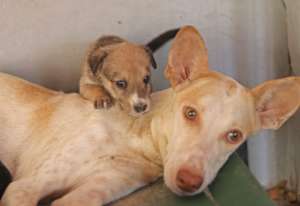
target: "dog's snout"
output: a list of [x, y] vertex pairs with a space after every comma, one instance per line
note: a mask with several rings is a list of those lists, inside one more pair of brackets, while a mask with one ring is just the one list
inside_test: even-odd
[[143, 103], [139, 103], [134, 105], [134, 110], [138, 113], [140, 113], [146, 111], [147, 107], [147, 104]]
[[193, 193], [199, 189], [203, 183], [204, 180], [202, 175], [198, 174], [187, 168], [183, 168], [179, 170], [176, 177], [176, 184], [178, 187], [180, 189], [185, 192]]

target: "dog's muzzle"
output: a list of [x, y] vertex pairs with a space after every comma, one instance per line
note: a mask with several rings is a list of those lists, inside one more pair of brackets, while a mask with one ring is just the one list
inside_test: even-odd
[[135, 112], [140, 113], [145, 112], [147, 109], [148, 105], [145, 103], [138, 103], [133, 106], [135, 111]]
[[177, 172], [176, 179], [176, 184], [178, 188], [184, 192], [191, 193], [193, 193], [197, 191], [201, 186], [203, 184], [204, 180], [203, 176], [188, 168], [182, 168]]

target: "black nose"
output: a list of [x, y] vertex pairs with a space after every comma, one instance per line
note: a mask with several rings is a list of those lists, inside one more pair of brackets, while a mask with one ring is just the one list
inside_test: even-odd
[[137, 103], [139, 104], [134, 105], [134, 109], [137, 113], [144, 112], [147, 108], [147, 104], [141, 103]]

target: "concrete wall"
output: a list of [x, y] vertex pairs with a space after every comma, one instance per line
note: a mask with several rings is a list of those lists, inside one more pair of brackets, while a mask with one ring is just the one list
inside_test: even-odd
[[[35, 0], [0, 0], [0, 65], [1, 71], [8, 72], [55, 89], [74, 90], [77, 84], [82, 57], [89, 42], [104, 34], [117, 34], [132, 41], [140, 43], [145, 43], [163, 31], [186, 24], [196, 25], [206, 37], [210, 45], [211, 56], [216, 56], [217, 45], [213, 43], [216, 39], [216, 25], [220, 23], [216, 10], [219, 5], [216, 0], [210, 2], [195, 0], [187, 2], [178, 0], [170, 1], [151, 0], [145, 1], [125, 0], [90, 0], [86, 1], [76, 0], [45, 0], [41, 1]], [[167, 83], [162, 81], [161, 72], [156, 72], [155, 84], [156, 88], [166, 87]], [[157, 54], [161, 71], [164, 66], [166, 55], [166, 50]]]
[[285, 0], [286, 7], [287, 11], [287, 15], [288, 35], [288, 41], [291, 60], [291, 65], [294, 72], [298, 75], [300, 75], [300, 11], [300, 1], [289, 0]]
[[[86, 1], [76, 0], [17, 0], [0, 0], [0, 70], [14, 74], [55, 89], [74, 90], [78, 80], [80, 64], [88, 43], [103, 34], [116, 34], [135, 42], [144, 43], [163, 31], [186, 24], [192, 24], [198, 27], [204, 36], [208, 45], [210, 61], [212, 67], [232, 74], [236, 77], [240, 77], [244, 83], [249, 83], [256, 78], [250, 68], [252, 63], [265, 56], [263, 52], [270, 48], [263, 48], [266, 44], [270, 47], [282, 44], [269, 41], [265, 33], [266, 29], [260, 21], [268, 13], [281, 16], [283, 12], [278, 9], [279, 0], [270, 8], [266, 8], [266, 13], [261, 5], [269, 5], [274, 1], [267, 0], [262, 1], [216, 0], [191, 0], [187, 1], [175, 0], [170, 1], [150, 0], [144, 1], [126, 0], [90, 0]], [[155, 72], [154, 84], [156, 89], [168, 86], [161, 78], [161, 72]], [[167, 47], [156, 54], [162, 72], [165, 63]], [[278, 29], [273, 21], [268, 27]], [[266, 43], [260, 44], [260, 41], [266, 41]], [[274, 58], [273, 63], [279, 62]], [[264, 65], [259, 65], [264, 69]], [[279, 52], [284, 53], [285, 50]]]
[[[288, 134], [288, 143], [287, 148], [288, 154], [286, 159], [288, 171], [287, 175], [288, 179], [293, 180], [289, 182], [289, 187], [294, 190], [298, 191], [300, 197], [300, 153], [299, 149], [300, 141], [300, 110], [297, 115], [292, 118], [287, 126]], [[288, 38], [288, 42], [291, 61], [292, 72], [296, 74], [296, 75], [300, 75], [300, 11], [299, 13], [300, 7], [300, 1], [285, 0], [287, 13]]]

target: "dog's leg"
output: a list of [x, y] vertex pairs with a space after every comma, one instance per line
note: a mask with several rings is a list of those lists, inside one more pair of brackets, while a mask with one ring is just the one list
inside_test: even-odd
[[53, 202], [51, 206], [100, 206], [108, 203], [126, 195], [131, 192], [143, 186], [149, 182], [144, 181], [148, 178], [142, 178], [143, 175], [139, 174], [137, 175], [113, 171], [115, 170], [110, 170], [110, 172], [108, 173], [91, 177], [83, 184], [79, 186], [61, 198]]
[[83, 206], [87, 205], [92, 206], [99, 206], [103, 205], [103, 199], [105, 195], [105, 191], [102, 191], [103, 188], [95, 183], [91, 182], [88, 182], [78, 187], [67, 194], [61, 198], [54, 201], [51, 205], [52, 206]]
[[1, 201], [2, 205], [3, 206], [36, 206], [39, 200], [38, 192], [39, 192], [33, 183], [34, 182], [30, 179], [26, 180], [19, 180], [11, 183], [7, 188]]
[[80, 86], [80, 94], [85, 98], [93, 102], [94, 102], [94, 104], [95, 108], [99, 109], [104, 108], [110, 108], [113, 104], [113, 99], [105, 89], [99, 85], [87, 84], [85, 84]]

